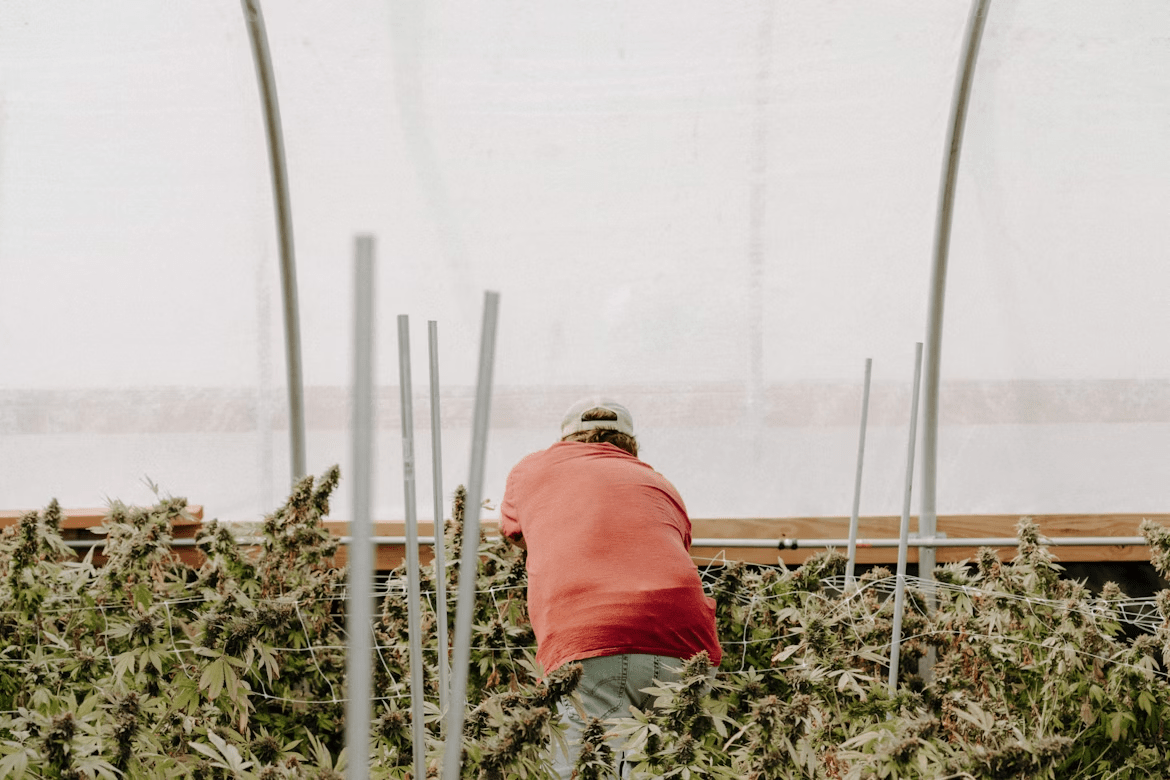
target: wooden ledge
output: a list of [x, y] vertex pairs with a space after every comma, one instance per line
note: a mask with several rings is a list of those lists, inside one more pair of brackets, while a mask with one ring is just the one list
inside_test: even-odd
[[[797, 549], [711, 545], [692, 547], [692, 558], [700, 564], [719, 559], [774, 565], [780, 561], [790, 566], [797, 566], [824, 548], [798, 546], [801, 539], [848, 539], [849, 518], [844, 516], [788, 518], [705, 518], [692, 520], [692, 536], [696, 539], [737, 539], [797, 540]], [[1120, 514], [1031, 514], [1043, 537], [1138, 537], [1138, 528], [1145, 518], [1170, 528], [1170, 513], [1128, 513]], [[937, 531], [951, 538], [1014, 538], [1021, 515], [946, 515], [937, 517]], [[1144, 562], [1150, 559], [1148, 546], [1058, 546], [1049, 548], [1059, 562]], [[109, 510], [105, 508], [63, 509], [62, 530], [66, 539], [99, 539], [89, 530], [100, 526]], [[859, 517], [859, 539], [892, 539], [898, 536], [900, 516]], [[857, 550], [857, 563], [891, 565], [897, 562], [897, 547], [862, 547]], [[404, 559], [404, 544], [382, 544], [377, 549], [375, 564], [379, 571], [391, 570]], [[193, 520], [173, 523], [175, 538], [194, 538], [202, 520], [204, 509], [200, 504], [186, 507]], [[936, 547], [936, 559], [939, 563], [975, 558], [977, 547]], [[404, 521], [376, 522], [373, 531], [375, 536], [405, 537]], [[177, 547], [175, 552], [190, 565], [198, 566], [203, 559], [194, 547]], [[0, 528], [13, 525], [25, 511], [0, 510]], [[348, 523], [331, 521], [324, 525], [335, 537], [348, 535]], [[486, 535], [498, 535], [498, 520], [486, 519], [480, 522]], [[433, 560], [432, 548], [426, 544], [420, 548], [420, 561], [425, 564]], [[419, 522], [419, 537], [433, 536], [432, 523]], [[1014, 558], [1015, 546], [996, 548], [1001, 559]], [[918, 562], [918, 549], [912, 545], [907, 552], [909, 562]], [[347, 557], [344, 545], [338, 550], [337, 563], [344, 566]], [[912, 534], [917, 528], [917, 516], [913, 516], [910, 525]]]
[[[844, 516], [829, 517], [777, 518], [712, 518], [692, 519], [692, 537], [696, 539], [796, 539], [848, 539], [849, 518]], [[1137, 536], [1141, 520], [1148, 519], [1170, 527], [1170, 513], [1133, 514], [1063, 514], [1029, 515], [1039, 527], [1042, 536], [1053, 538], [1078, 536], [1127, 537]], [[797, 566], [825, 548], [799, 547], [794, 550], [782, 550], [777, 548], [729, 546], [693, 546], [691, 552], [695, 562], [705, 563], [715, 559], [774, 565], [781, 561], [790, 566]], [[1023, 515], [948, 515], [938, 517], [936, 530], [950, 538], [1010, 538], [1016, 536], [1016, 527]], [[1100, 546], [1051, 546], [1052, 554], [1062, 562], [1108, 562], [1149, 561], [1149, 549], [1145, 546], [1104, 545]], [[859, 539], [895, 539], [899, 534], [900, 516], [859, 517]], [[857, 563], [892, 565], [897, 561], [897, 547], [865, 547], [857, 549]], [[387, 570], [401, 563], [405, 553], [402, 545], [380, 545], [375, 563], [379, 570]], [[936, 560], [940, 563], [975, 558], [978, 547], [936, 547]], [[375, 523], [374, 534], [378, 536], [405, 536], [405, 524], [400, 521]], [[325, 525], [336, 537], [348, 534], [348, 523], [329, 522]], [[1017, 553], [1014, 545], [995, 549], [1002, 559], [1009, 560]], [[498, 521], [485, 519], [481, 524], [488, 535], [498, 534]], [[432, 523], [419, 522], [419, 537], [432, 536]], [[430, 546], [420, 548], [420, 561], [427, 564], [432, 558]], [[915, 563], [918, 559], [918, 549], [912, 545], [908, 551], [908, 561]], [[911, 533], [917, 530], [917, 516], [911, 516]], [[343, 562], [345, 552], [343, 547], [338, 556]]]
[[[110, 510], [106, 507], [97, 508], [63, 509], [61, 522], [62, 536], [65, 541], [100, 540], [102, 535], [92, 532], [102, 525]], [[185, 509], [191, 519], [177, 519], [171, 522], [172, 536], [177, 539], [194, 539], [202, 523], [204, 508], [200, 505], [188, 505]], [[193, 547], [175, 547], [175, 551], [179, 558], [189, 565], [198, 566], [202, 563], [202, 555]], [[0, 510], [0, 529], [17, 524], [21, 516], [31, 511], [44, 511], [43, 510]], [[101, 564], [106, 560], [99, 547], [94, 552], [94, 564]], [[85, 549], [77, 551], [82, 557], [85, 553]]]
[[[823, 539], [848, 539], [850, 517], [836, 516], [762, 519], [696, 519], [692, 521], [693, 538], [756, 539]], [[1132, 514], [1047, 514], [1025, 515], [1035, 520], [1043, 537], [1138, 537], [1141, 523], [1145, 518], [1170, 527], [1170, 513]], [[937, 519], [937, 532], [951, 538], [1008, 538], [1016, 536], [1016, 527], [1023, 515], [940, 515]], [[774, 564], [780, 559], [787, 565], [798, 565], [825, 548], [800, 548], [794, 549], [692, 547], [692, 558], [703, 561], [718, 557], [722, 550], [729, 560]], [[1102, 562], [1149, 561], [1148, 546], [1055, 546], [1049, 548], [1060, 562]], [[897, 539], [901, 516], [871, 516], [858, 518], [858, 539]], [[897, 547], [857, 549], [857, 562], [864, 564], [896, 564]], [[938, 547], [935, 561], [942, 563], [974, 558], [978, 552], [978, 547]], [[994, 548], [1004, 561], [1015, 556], [1016, 547]], [[907, 560], [917, 563], [918, 551], [911, 540]], [[910, 516], [910, 532], [917, 532], [918, 516]]]

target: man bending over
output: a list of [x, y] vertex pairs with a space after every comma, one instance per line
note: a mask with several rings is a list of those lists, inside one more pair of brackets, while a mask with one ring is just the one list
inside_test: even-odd
[[[510, 472], [501, 509], [502, 534], [527, 550], [529, 616], [538, 644], [537, 659], [548, 673], [568, 662], [580, 662], [585, 672], [578, 690], [586, 718], [625, 717], [631, 705], [646, 710], [654, 700], [640, 689], [679, 677], [671, 671], [702, 650], [716, 667], [723, 655], [715, 632], [715, 602], [704, 594], [696, 566], [690, 558], [691, 525], [682, 499], [672, 484], [639, 458], [631, 414], [623, 405], [597, 396], [576, 402], [563, 417], [560, 441], [521, 460]], [[567, 778], [579, 752], [579, 739], [584, 723], [575, 706], [563, 706], [571, 755], [557, 757], [557, 771]]]

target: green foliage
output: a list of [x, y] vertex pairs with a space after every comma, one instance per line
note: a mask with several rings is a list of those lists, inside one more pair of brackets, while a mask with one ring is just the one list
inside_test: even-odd
[[[898, 685], [892, 695], [886, 682], [893, 612], [889, 571], [877, 569], [846, 589], [840, 554], [817, 555], [797, 570], [732, 564], [704, 571], [705, 585], [715, 598], [724, 658], [717, 670], [703, 654], [686, 663], [679, 681], [656, 686], [654, 708], [620, 720], [587, 724], [578, 777], [613, 777], [612, 736], [624, 741], [630, 778], [1140, 778], [1170, 775], [1164, 727], [1170, 708], [1170, 592], [1159, 595], [1160, 628], [1128, 640], [1121, 632], [1121, 593], [1111, 586], [1097, 596], [1062, 577], [1032, 522], [1020, 524], [1018, 555], [1007, 563], [985, 549], [973, 563], [939, 567], [937, 590], [908, 592]], [[340, 475], [334, 470], [296, 484], [286, 504], [264, 520], [257, 543], [243, 548], [219, 522], [205, 524], [196, 541], [206, 560], [193, 570], [172, 554], [170, 527], [186, 511], [184, 499], [167, 499], [148, 509], [112, 505], [105, 523], [106, 561], [78, 560], [61, 539], [59, 506], [24, 515], [0, 540], [0, 778], [323, 779], [344, 776], [345, 659], [344, 570], [335, 565], [336, 542], [321, 525]], [[534, 660], [535, 642], [527, 617], [524, 553], [505, 542], [480, 539], [464, 746], [464, 778], [549, 777], [551, 744], [562, 739], [556, 704], [578, 684], [581, 667], [570, 664], [545, 678]], [[444, 720], [438, 710], [436, 573], [431, 564], [411, 573], [400, 567], [389, 575], [376, 624], [375, 707], [370, 762], [373, 778], [407, 778], [412, 772], [412, 727], [409, 700], [407, 577], [416, 576], [426, 597], [421, 611], [427, 703], [423, 729], [430, 775], [440, 767]], [[459, 490], [444, 533], [450, 595], [456, 592], [465, 494]], [[1170, 564], [1170, 532], [1150, 523], [1142, 528], [1163, 575]], [[930, 653], [936, 657], [929, 680], [919, 677], [916, 661]], [[446, 617], [454, 629], [454, 597]]]
[[[166, 498], [150, 509], [112, 504], [101, 530], [106, 538], [105, 563], [94, 567], [92, 556], [80, 561], [61, 539], [59, 506], [25, 514], [0, 540], [0, 661], [0, 778], [169, 777], [214, 780], [218, 778], [335, 778], [344, 772], [345, 569], [335, 565], [338, 543], [322, 525], [340, 475], [336, 468], [298, 483], [285, 504], [262, 522], [258, 544], [242, 548], [229, 529], [215, 521], [203, 525], [195, 543], [206, 559], [197, 570], [186, 565], [172, 552], [171, 522], [187, 516], [185, 499]], [[560, 729], [552, 723], [557, 701], [575, 687], [580, 668], [567, 668], [543, 681], [534, 659], [534, 640], [526, 615], [524, 562], [510, 546], [481, 539], [468, 703], [467, 775], [500, 778], [523, 766], [533, 774], [548, 771], [547, 744]], [[373, 777], [405, 777], [412, 766], [405, 567], [391, 573], [374, 632], [377, 639], [375, 716], [371, 762]], [[428, 758], [435, 765], [441, 754], [442, 721], [437, 710], [437, 611], [433, 598], [435, 573], [431, 565], [415, 573], [430, 600], [421, 617], [426, 666]], [[446, 533], [448, 571], [458, 572], [464, 493], [460, 488]], [[454, 602], [447, 618], [454, 626]]]

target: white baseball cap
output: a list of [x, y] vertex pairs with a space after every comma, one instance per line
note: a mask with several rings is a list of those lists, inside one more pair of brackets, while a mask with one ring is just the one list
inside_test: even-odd
[[[579, 400], [570, 407], [564, 416], [561, 427], [562, 438], [575, 433], [598, 429], [618, 431], [634, 437], [634, 428], [631, 414], [624, 406], [611, 399], [599, 396], [593, 396]], [[617, 417], [615, 419], [582, 420], [583, 414], [595, 410], [608, 411]]]

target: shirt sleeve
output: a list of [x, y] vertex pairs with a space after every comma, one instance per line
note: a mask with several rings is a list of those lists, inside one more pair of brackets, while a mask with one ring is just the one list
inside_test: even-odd
[[666, 488], [665, 492], [677, 509], [678, 523], [678, 529], [682, 536], [685, 549], [689, 552], [692, 545], [692, 525], [684, 502], [676, 487], [662, 475], [658, 474]]
[[500, 505], [501, 521], [501, 533], [504, 537], [515, 540], [522, 539], [523, 535], [516, 504], [517, 486], [513, 471], [507, 479], [504, 497]]

